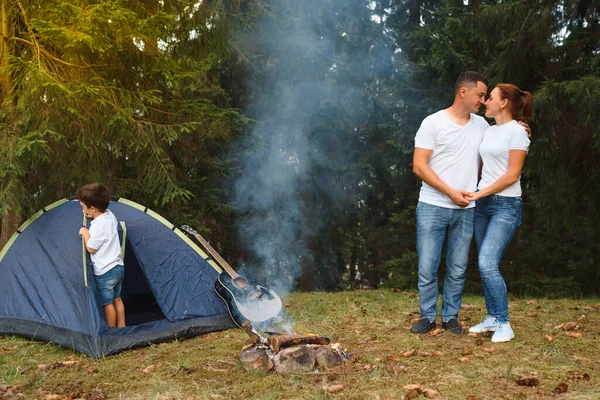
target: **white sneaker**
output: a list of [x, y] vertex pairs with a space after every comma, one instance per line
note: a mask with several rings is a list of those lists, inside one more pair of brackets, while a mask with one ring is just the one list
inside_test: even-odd
[[469, 333], [474, 333], [491, 332], [495, 331], [497, 327], [496, 318], [489, 315], [487, 315], [483, 321], [479, 324], [476, 325], [469, 328]]
[[510, 323], [497, 323], [497, 326], [495, 332], [492, 337], [491, 342], [507, 342], [514, 338], [514, 333], [511, 327]]

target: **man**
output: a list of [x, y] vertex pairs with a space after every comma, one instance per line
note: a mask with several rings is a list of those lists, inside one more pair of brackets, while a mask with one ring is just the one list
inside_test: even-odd
[[443, 244], [447, 240], [446, 257], [446, 273], [443, 284], [442, 327], [455, 334], [462, 334], [462, 329], [457, 320], [461, 305], [470, 245], [472, 239], [475, 203], [467, 200], [466, 195], [476, 190], [479, 170], [479, 148], [484, 132], [489, 126], [484, 118], [476, 115], [485, 98], [488, 82], [484, 76], [476, 72], [469, 71], [461, 74], [455, 83], [455, 97], [452, 105], [425, 118], [416, 134], [413, 162], [413, 172], [423, 180], [416, 213], [417, 222], [418, 283], [421, 320], [409, 329], [414, 333], [425, 333], [435, 328], [437, 315], [438, 282], [437, 278]]

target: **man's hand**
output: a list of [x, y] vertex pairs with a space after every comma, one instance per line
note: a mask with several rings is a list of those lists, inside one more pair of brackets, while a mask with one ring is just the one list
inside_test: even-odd
[[89, 231], [86, 227], [82, 227], [81, 229], [80, 227], [79, 234], [80, 236], [84, 236], [85, 238], [89, 238], [90, 234], [89, 235]]
[[448, 196], [455, 204], [459, 206], [464, 208], [470, 204], [470, 200], [466, 197], [471, 194], [470, 192], [463, 190], [456, 189], [452, 189], [449, 193]]
[[525, 128], [525, 129], [527, 132], [528, 138], [531, 138], [531, 129], [528, 124], [522, 121], [518, 121], [518, 124]]
[[466, 198], [470, 201], [475, 201], [479, 200], [482, 196], [481, 196], [480, 192], [471, 192], [466, 195]]

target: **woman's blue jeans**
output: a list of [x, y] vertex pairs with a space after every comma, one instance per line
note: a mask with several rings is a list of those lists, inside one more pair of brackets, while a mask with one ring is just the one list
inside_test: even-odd
[[442, 322], [447, 322], [451, 319], [457, 319], [461, 305], [464, 286], [470, 246], [473, 234], [474, 218], [474, 208], [460, 209], [453, 209], [441, 207], [419, 202], [416, 210], [417, 226], [418, 283], [421, 316], [435, 322], [437, 315], [438, 281], [438, 270], [441, 258], [443, 244], [447, 238], [446, 261], [446, 272], [443, 284]]
[[476, 202], [474, 232], [478, 253], [478, 264], [488, 315], [496, 318], [499, 323], [509, 323], [508, 308], [508, 298], [506, 284], [500, 272], [500, 262], [504, 253], [522, 221], [522, 201], [520, 197], [511, 197], [491, 195], [480, 199]]

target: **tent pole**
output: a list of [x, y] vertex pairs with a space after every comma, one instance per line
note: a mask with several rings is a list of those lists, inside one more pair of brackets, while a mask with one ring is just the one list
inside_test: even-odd
[[[87, 256], [86, 251], [85, 240], [83, 236], [81, 236], [82, 240], [82, 245], [83, 265], [84, 279], [85, 287], [88, 288], [87, 273]], [[83, 227], [87, 227], [87, 219], [85, 213], [83, 216]]]

